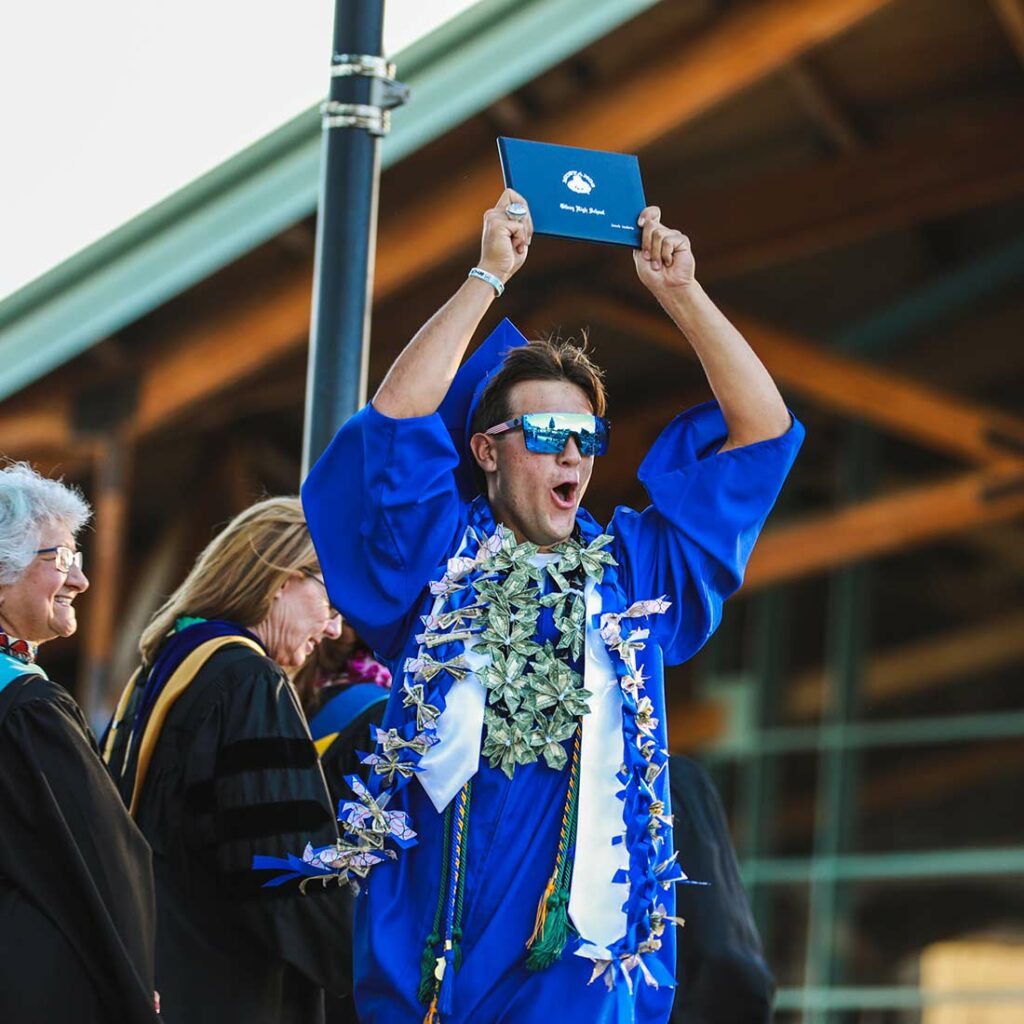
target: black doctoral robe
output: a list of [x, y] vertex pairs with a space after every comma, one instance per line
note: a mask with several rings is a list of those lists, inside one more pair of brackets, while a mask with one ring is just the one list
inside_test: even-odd
[[677, 915], [685, 920], [685, 926], [677, 930], [677, 989], [670, 1024], [766, 1024], [771, 1021], [775, 987], [773, 977], [763, 957], [760, 940], [740, 875], [723, 807], [713, 783], [696, 761], [673, 755], [669, 762], [670, 786], [675, 826], [674, 835], [680, 862], [690, 879], [710, 882], [708, 886], [677, 886]]
[[[222, 1024], [228, 1020], [254, 1024], [316, 1024], [323, 1020], [324, 989], [343, 996], [351, 987], [351, 936], [345, 925], [348, 895], [335, 886], [311, 885], [303, 896], [295, 885], [267, 889], [260, 887], [270, 874], [252, 871], [253, 855], [282, 856], [301, 849], [308, 840], [320, 846], [337, 838], [335, 814], [309, 733], [291, 685], [277, 664], [246, 647], [230, 645], [214, 654], [169, 711], [157, 741], [141, 792], [135, 817], [153, 848], [158, 903], [157, 980], [166, 1024]], [[122, 798], [130, 800], [131, 775], [120, 780]], [[116, 751], [111, 765], [117, 775], [120, 761]]]
[[60, 686], [34, 673], [14, 680], [0, 691], [0, 1020], [5, 1024], [48, 1024], [70, 1018], [78, 1024], [158, 1024], [153, 1004], [155, 914], [150, 850], [124, 807], [98, 755], [95, 741], [77, 705]]

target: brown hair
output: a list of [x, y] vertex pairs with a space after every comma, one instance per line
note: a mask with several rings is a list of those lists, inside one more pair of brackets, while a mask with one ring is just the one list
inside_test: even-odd
[[141, 636], [139, 648], [144, 662], [150, 663], [178, 617], [185, 615], [228, 619], [245, 626], [253, 626], [263, 621], [269, 614], [274, 595], [293, 573], [320, 570], [298, 496], [268, 498], [255, 504], [238, 515], [207, 545], [184, 581], [156, 613]]
[[607, 402], [602, 370], [587, 355], [587, 332], [583, 330], [581, 343], [556, 336], [538, 339], [508, 352], [501, 368], [487, 384], [472, 418], [471, 429], [472, 435], [510, 419], [509, 394], [515, 385], [524, 381], [543, 380], [567, 381], [577, 386], [584, 392], [595, 414], [602, 417], [605, 413]]

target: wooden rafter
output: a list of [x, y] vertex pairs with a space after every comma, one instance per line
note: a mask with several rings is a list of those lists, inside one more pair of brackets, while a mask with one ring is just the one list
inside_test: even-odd
[[946, 482], [925, 485], [857, 504], [802, 522], [771, 529], [760, 539], [748, 566], [744, 587], [746, 591], [806, 575], [834, 569], [868, 558], [919, 545], [988, 523], [999, 522], [1024, 514], [1024, 465], [1010, 464], [967, 473]]
[[[1024, 421], [972, 404], [867, 363], [821, 347], [789, 332], [741, 314], [729, 313], [732, 320], [745, 335], [779, 384], [838, 413], [865, 420], [877, 427], [945, 453], [985, 464], [1024, 456]], [[586, 309], [596, 323], [610, 324], [690, 357], [693, 351], [675, 327], [663, 314], [604, 297], [569, 295], [562, 301]]]
[[701, 275], [706, 281], [748, 273], [1010, 198], [1024, 192], [1024, 106], [1012, 105], [981, 116], [951, 117], [939, 130], [929, 127], [897, 139], [812, 166], [766, 175], [746, 185], [711, 187], [681, 197], [678, 206], [686, 232], [693, 238]]
[[[760, 540], [747, 570], [746, 590], [830, 569], [989, 523], [1006, 520], [1024, 514], [1024, 423], [1014, 418], [968, 403], [848, 357], [828, 351], [801, 338], [746, 317], [732, 315], [778, 382], [831, 408], [946, 452], [984, 464], [984, 469], [854, 505], [805, 522], [772, 529]], [[691, 356], [692, 351], [677, 329], [663, 315], [613, 300], [569, 295], [560, 300], [590, 312], [598, 323], [605, 323]]]
[[139, 382], [139, 400], [132, 426], [134, 437], [145, 435], [192, 406], [257, 372], [307, 341], [310, 301], [310, 280], [306, 273], [298, 273], [276, 282], [268, 295], [215, 321], [202, 324], [191, 333], [186, 344], [176, 346], [145, 366]]
[[55, 395], [51, 393], [27, 400], [23, 395], [5, 402], [0, 422], [0, 455], [19, 456], [23, 453], [66, 451], [72, 442], [70, 427], [71, 416], [69, 399], [64, 395]]
[[116, 604], [121, 585], [128, 510], [128, 476], [131, 470], [131, 449], [121, 434], [112, 432], [98, 445], [94, 476], [95, 533], [90, 552], [90, 572], [93, 587], [88, 599], [88, 614], [85, 621], [81, 679], [77, 695], [88, 715], [104, 706], [117, 633]]
[[[946, 683], [1003, 667], [1024, 660], [1024, 612], [1009, 612], [998, 620], [962, 628], [949, 635], [945, 634], [871, 654], [865, 670], [861, 696], [871, 705], [930, 691]], [[730, 727], [726, 704], [720, 700], [696, 700], [669, 704], [669, 733], [672, 749], [681, 752], [692, 751], [722, 738]], [[825, 673], [819, 670], [796, 677], [785, 687], [784, 696], [790, 714], [800, 718], [809, 718], [820, 714], [825, 690]]]
[[[929, 691], [941, 685], [1018, 662], [1024, 662], [1024, 611], [1009, 612], [994, 620], [990, 620], [872, 654], [866, 667], [861, 692], [863, 699], [872, 705]], [[797, 676], [787, 687], [785, 699], [791, 714], [800, 717], [811, 717], [820, 713], [826, 688], [825, 674], [821, 669]]]
[[865, 141], [861, 131], [843, 107], [805, 62], [796, 59], [783, 70], [782, 77], [806, 113], [838, 152], [850, 154], [859, 152], [865, 148]]
[[[890, 0], [766, 0], [728, 15], [681, 51], [672, 51], [627, 80], [553, 117], [530, 126], [531, 137], [574, 146], [639, 151], [693, 120], [735, 94], [782, 67], [795, 58], [834, 37], [887, 4]], [[382, 299], [471, 244], [480, 236], [480, 212], [493, 203], [501, 187], [496, 158], [490, 153], [475, 164], [460, 169], [449, 187], [433, 192], [420, 215], [399, 216], [380, 226], [375, 281], [375, 298]]]
[[[863, 813], [880, 813], [895, 808], [903, 810], [913, 805], [931, 801], [948, 799], [950, 792], [961, 792], [993, 781], [1016, 776], [1024, 769], [1024, 746], [1017, 741], [988, 743], [963, 750], [945, 751], [938, 755], [922, 756], [915, 760], [913, 770], [902, 769], [865, 782], [857, 801]], [[781, 835], [787, 838], [806, 833], [813, 829], [816, 812], [814, 798], [796, 798], [780, 811], [778, 824]]]
[[999, 20], [1010, 43], [1022, 64], [1024, 64], [1024, 2], [1020, 0], [989, 0], [990, 4]]

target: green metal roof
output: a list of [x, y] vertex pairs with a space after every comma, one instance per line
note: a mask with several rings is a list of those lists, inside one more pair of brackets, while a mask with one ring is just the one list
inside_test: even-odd
[[[312, 213], [316, 208], [321, 135], [318, 111], [313, 107], [225, 163], [74, 256], [0, 303], [0, 401]], [[382, 166], [389, 166], [651, 6], [659, 0], [485, 0], [397, 55], [399, 77], [413, 89], [410, 103], [394, 113], [392, 131], [382, 144]]]

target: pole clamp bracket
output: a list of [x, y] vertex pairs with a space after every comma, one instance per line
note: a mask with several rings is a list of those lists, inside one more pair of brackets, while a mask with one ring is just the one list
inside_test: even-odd
[[361, 128], [376, 136], [386, 136], [390, 130], [390, 111], [406, 102], [409, 96], [409, 87], [395, 80], [396, 66], [381, 56], [362, 54], [335, 54], [332, 60], [331, 78], [360, 76], [372, 79], [368, 103], [346, 103], [328, 99], [320, 107], [323, 128]]

